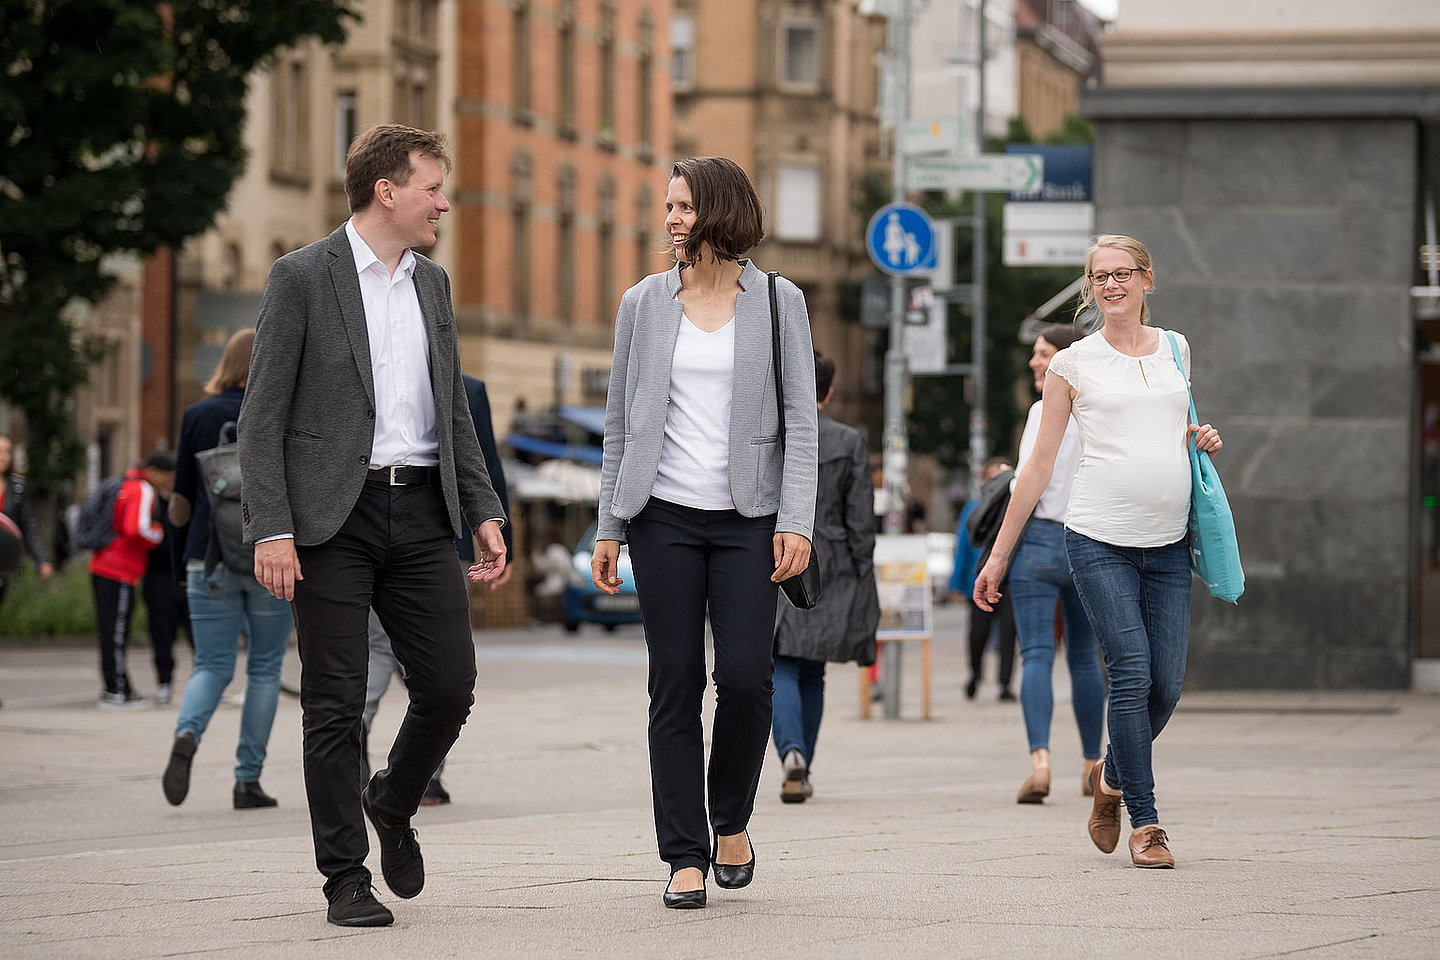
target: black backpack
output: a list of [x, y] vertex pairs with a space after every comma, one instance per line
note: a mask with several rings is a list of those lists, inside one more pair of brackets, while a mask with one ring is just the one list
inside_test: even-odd
[[114, 524], [114, 512], [122, 481], [119, 476], [106, 479], [89, 494], [80, 509], [76, 522], [73, 544], [82, 549], [100, 551], [109, 546], [118, 534]]
[[254, 576], [254, 546], [244, 542], [241, 477], [234, 421], [227, 421], [220, 429], [218, 446], [194, 454], [209, 505], [210, 536], [205, 558], [205, 575], [209, 575], [220, 561], [233, 572]]
[[1011, 492], [1010, 486], [1015, 474], [1014, 469], [1006, 469], [983, 483], [976, 502], [976, 506], [967, 519], [966, 528], [972, 544], [980, 550], [974, 570], [976, 574], [983, 568], [992, 550], [1009, 504]]

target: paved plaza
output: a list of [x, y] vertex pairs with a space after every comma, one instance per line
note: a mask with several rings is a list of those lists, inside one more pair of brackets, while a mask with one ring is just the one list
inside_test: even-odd
[[[422, 809], [415, 821], [427, 862], [426, 890], [414, 900], [399, 900], [377, 879], [377, 896], [397, 914], [393, 928], [350, 930], [327, 925], [309, 834], [300, 764], [300, 710], [294, 697], [282, 696], [262, 785], [281, 800], [278, 809], [234, 811], [229, 803], [239, 711], [233, 700], [218, 711], [198, 752], [190, 796], [181, 808], [165, 804], [160, 786], [177, 706], [122, 712], [97, 709], [97, 653], [87, 645], [0, 644], [0, 957], [13, 960], [409, 958], [1046, 958], [1440, 958], [1440, 696], [1404, 693], [1188, 693], [1156, 751], [1159, 809], [1180, 866], [1172, 871], [1138, 871], [1123, 852], [1102, 856], [1087, 840], [1078, 743], [1062, 663], [1057, 665], [1053, 792], [1041, 807], [1013, 802], [1028, 765], [1020, 707], [997, 701], [993, 664], [976, 700], [964, 699], [963, 613], [947, 607], [937, 613], [933, 719], [920, 720], [919, 655], [906, 650], [902, 720], [859, 719], [855, 668], [831, 666], [828, 709], [814, 769], [815, 799], [797, 806], [778, 802], [779, 764], [769, 757], [751, 830], [758, 857], [756, 882], [740, 892], [711, 888], [707, 910], [670, 912], [659, 903], [667, 872], [654, 853], [645, 733], [645, 653], [639, 628], [565, 635], [555, 626], [477, 633], [478, 701], [445, 773], [453, 804]], [[388, 744], [403, 708], [398, 686], [382, 705], [371, 746]], [[154, 688], [145, 658], [130, 669], [144, 693]], [[299, 676], [292, 650], [286, 682]]]

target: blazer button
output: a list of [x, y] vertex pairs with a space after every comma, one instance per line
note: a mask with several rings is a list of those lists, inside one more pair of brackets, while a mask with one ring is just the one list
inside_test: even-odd
[[362, 456], [357, 460], [361, 464], [367, 464], [368, 457]]
[[367, 410], [367, 418], [373, 420], [375, 415], [374, 409], [369, 409], [371, 410]]

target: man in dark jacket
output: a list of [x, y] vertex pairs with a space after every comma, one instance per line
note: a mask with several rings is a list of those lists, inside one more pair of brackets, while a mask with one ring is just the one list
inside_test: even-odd
[[823, 710], [825, 662], [855, 662], [864, 667], [874, 662], [879, 605], [873, 570], [874, 530], [872, 485], [864, 439], [856, 429], [831, 420], [822, 411], [833, 395], [834, 361], [815, 351], [817, 404], [819, 408], [819, 458], [813, 543], [822, 575], [821, 601], [811, 610], [801, 611], [781, 601], [777, 610], [772, 728], [773, 739], [784, 766], [781, 800], [788, 803], [802, 802], [814, 793], [809, 776]]

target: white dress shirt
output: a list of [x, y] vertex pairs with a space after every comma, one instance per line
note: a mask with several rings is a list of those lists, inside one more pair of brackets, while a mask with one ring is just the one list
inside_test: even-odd
[[371, 470], [398, 464], [436, 466], [439, 460], [435, 421], [435, 404], [430, 378], [427, 334], [413, 279], [415, 257], [407, 248], [393, 277], [358, 234], [350, 220], [345, 229], [354, 255], [367, 324], [376, 411], [374, 439], [370, 461]]

